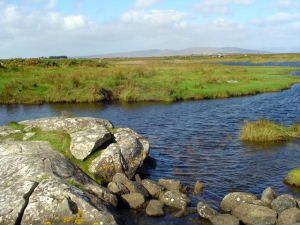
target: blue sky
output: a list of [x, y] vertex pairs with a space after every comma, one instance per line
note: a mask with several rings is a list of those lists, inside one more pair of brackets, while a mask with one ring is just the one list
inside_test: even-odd
[[300, 0], [120, 0], [116, 1], [84, 0], [0, 0], [0, 58], [15, 57], [30, 57], [54, 55], [62, 55], [77, 56], [149, 49], [162, 49], [166, 48], [179, 49], [204, 46], [211, 47], [237, 47], [278, 52], [300, 52]]

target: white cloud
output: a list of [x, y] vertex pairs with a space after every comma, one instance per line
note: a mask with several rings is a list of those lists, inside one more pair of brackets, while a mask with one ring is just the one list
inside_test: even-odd
[[81, 28], [88, 24], [87, 23], [85, 19], [82, 15], [75, 15], [71, 16], [68, 16], [63, 18], [65, 28], [69, 30], [79, 29], [80, 28]]
[[197, 10], [208, 15], [213, 14], [227, 14], [231, 12], [231, 9], [234, 4], [241, 5], [249, 5], [253, 4], [255, 0], [204, 0], [203, 2], [196, 4], [196, 10]]
[[164, 0], [136, 0], [135, 5], [136, 8], [140, 8], [141, 9], [150, 7]]
[[300, 8], [300, 2], [296, 2], [296, 0], [278, 0], [276, 4], [279, 9], [295, 9]]

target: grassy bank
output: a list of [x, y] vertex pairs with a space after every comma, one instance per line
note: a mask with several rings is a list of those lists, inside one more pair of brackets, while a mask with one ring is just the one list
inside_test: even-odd
[[[293, 84], [300, 82], [299, 78], [287, 75], [296, 68], [280, 67], [263, 67], [229, 66], [214, 64], [207, 64], [207, 57], [192, 57], [188, 58], [176, 57], [165, 57], [134, 60], [130, 59], [111, 59], [107, 60], [91, 59], [83, 59], [51, 60], [47, 59], [9, 60], [0, 60], [4, 67], [0, 69], [0, 103], [10, 104], [15, 103], [24, 103], [31, 104], [65, 102], [98, 102], [108, 100], [112, 100], [128, 102], [141, 101], [171, 101], [224, 98], [276, 91], [288, 88]], [[225, 58], [230, 61], [239, 61], [235, 58], [242, 58], [246, 61], [251, 58], [239, 55]], [[210, 58], [214, 63], [217, 59]], [[293, 58], [299, 59], [298, 55]], [[225, 59], [218, 59], [220, 62]]]
[[300, 169], [298, 168], [299, 169], [295, 169], [289, 172], [287, 176], [284, 181], [287, 184], [293, 186], [300, 187]]
[[264, 143], [269, 142], [279, 142], [286, 141], [297, 138], [300, 138], [300, 124], [298, 124], [288, 127], [283, 126], [270, 121], [264, 120], [260, 120], [258, 121], [250, 122], [246, 122], [242, 130], [241, 135], [241, 139], [245, 141], [256, 142]]

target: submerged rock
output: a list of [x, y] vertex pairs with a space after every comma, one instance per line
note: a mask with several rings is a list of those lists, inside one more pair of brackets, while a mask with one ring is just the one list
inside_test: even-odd
[[118, 224], [108, 206], [112, 205], [116, 206], [118, 200], [107, 189], [98, 185], [79, 169], [67, 160], [64, 156], [53, 150], [49, 143], [45, 142], [25, 142], [8, 141], [0, 143], [0, 223], [8, 225], [21, 224], [73, 224], [79, 221], [83, 224]]
[[239, 225], [240, 223], [239, 219], [238, 219], [235, 217], [229, 214], [220, 214], [216, 216], [211, 219], [212, 224], [215, 225]]
[[241, 192], [232, 192], [234, 193], [230, 193], [224, 197], [221, 203], [221, 209], [225, 212], [230, 212], [241, 203], [253, 203], [258, 198], [254, 195], [249, 193]]
[[264, 206], [260, 206], [246, 203], [242, 203], [237, 206], [237, 207], [233, 209], [232, 214], [233, 215], [239, 219], [245, 224], [248, 225], [272, 225], [276, 224], [277, 217], [277, 213], [273, 210], [269, 208]]
[[271, 208], [280, 213], [287, 209], [297, 207], [297, 203], [293, 196], [286, 194], [285, 195], [281, 195], [276, 198], [276, 199], [272, 201], [271, 206]]
[[164, 204], [161, 202], [157, 200], [151, 200], [148, 204], [146, 208], [146, 214], [149, 216], [157, 217], [159, 216], [163, 216], [164, 214], [163, 208]]

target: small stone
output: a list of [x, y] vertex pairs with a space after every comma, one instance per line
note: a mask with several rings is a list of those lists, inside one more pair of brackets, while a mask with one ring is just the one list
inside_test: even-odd
[[297, 207], [297, 203], [293, 196], [286, 194], [285, 195], [281, 195], [276, 198], [276, 199], [272, 201], [271, 206], [271, 208], [280, 213], [287, 209], [292, 208], [293, 208]]
[[143, 180], [142, 181], [142, 185], [146, 188], [149, 193], [153, 198], [157, 198], [158, 199], [163, 190], [163, 187], [158, 184], [154, 181], [147, 179]]
[[221, 207], [222, 211], [226, 212], [230, 212], [241, 203], [253, 203], [258, 198], [254, 195], [249, 193], [241, 192], [232, 192], [234, 193], [230, 193], [224, 197], [221, 203]]
[[220, 214], [218, 215], [214, 217], [213, 217], [211, 221], [213, 225], [239, 225], [240, 223], [239, 219], [238, 219], [235, 217], [229, 214]]
[[149, 196], [149, 192], [147, 190], [142, 184], [132, 181], [129, 181], [125, 183], [124, 186], [128, 189], [130, 193], [139, 193], [143, 195], [144, 197], [148, 197]]
[[197, 195], [201, 194], [203, 191], [204, 187], [204, 183], [200, 182], [201, 181], [196, 181], [194, 188], [194, 194]]
[[113, 182], [120, 183], [124, 185], [126, 182], [130, 181], [125, 174], [121, 173], [116, 173], [113, 177]]
[[128, 194], [129, 192], [129, 191], [123, 184], [114, 182], [110, 182], [108, 185], [108, 187], [107, 187], [109, 190], [111, 192], [118, 195]]
[[180, 191], [181, 187], [181, 182], [177, 180], [171, 179], [159, 179], [158, 184], [159, 182], [159, 186], [160, 185], [166, 189], [170, 191]]
[[141, 184], [142, 182], [142, 180], [139, 174], [136, 174], [135, 176], [135, 180], [136, 182]]
[[191, 200], [189, 199], [187, 195], [184, 194], [179, 192], [180, 191], [166, 191], [162, 196], [160, 200], [166, 205], [175, 208], [182, 209], [186, 209], [187, 205], [190, 204]]
[[300, 222], [300, 210], [297, 208], [292, 208], [285, 210], [279, 214], [277, 225], [292, 225], [298, 223], [296, 222]]
[[272, 201], [277, 197], [277, 196], [274, 190], [270, 187], [268, 187], [268, 188], [264, 190], [261, 197], [261, 201], [267, 206], [270, 206]]
[[149, 216], [157, 217], [159, 216], [163, 216], [164, 214], [163, 208], [164, 204], [161, 202], [157, 200], [151, 200], [148, 204], [147, 208], [146, 209], [146, 214]]
[[200, 201], [197, 205], [197, 210], [199, 214], [202, 218], [210, 220], [215, 216], [217, 215], [217, 211], [214, 209], [210, 207], [205, 203]]
[[130, 208], [135, 209], [141, 208], [145, 202], [145, 199], [143, 195], [139, 193], [129, 193], [131, 194], [126, 194], [121, 196], [124, 201], [124, 202], [128, 204]]

